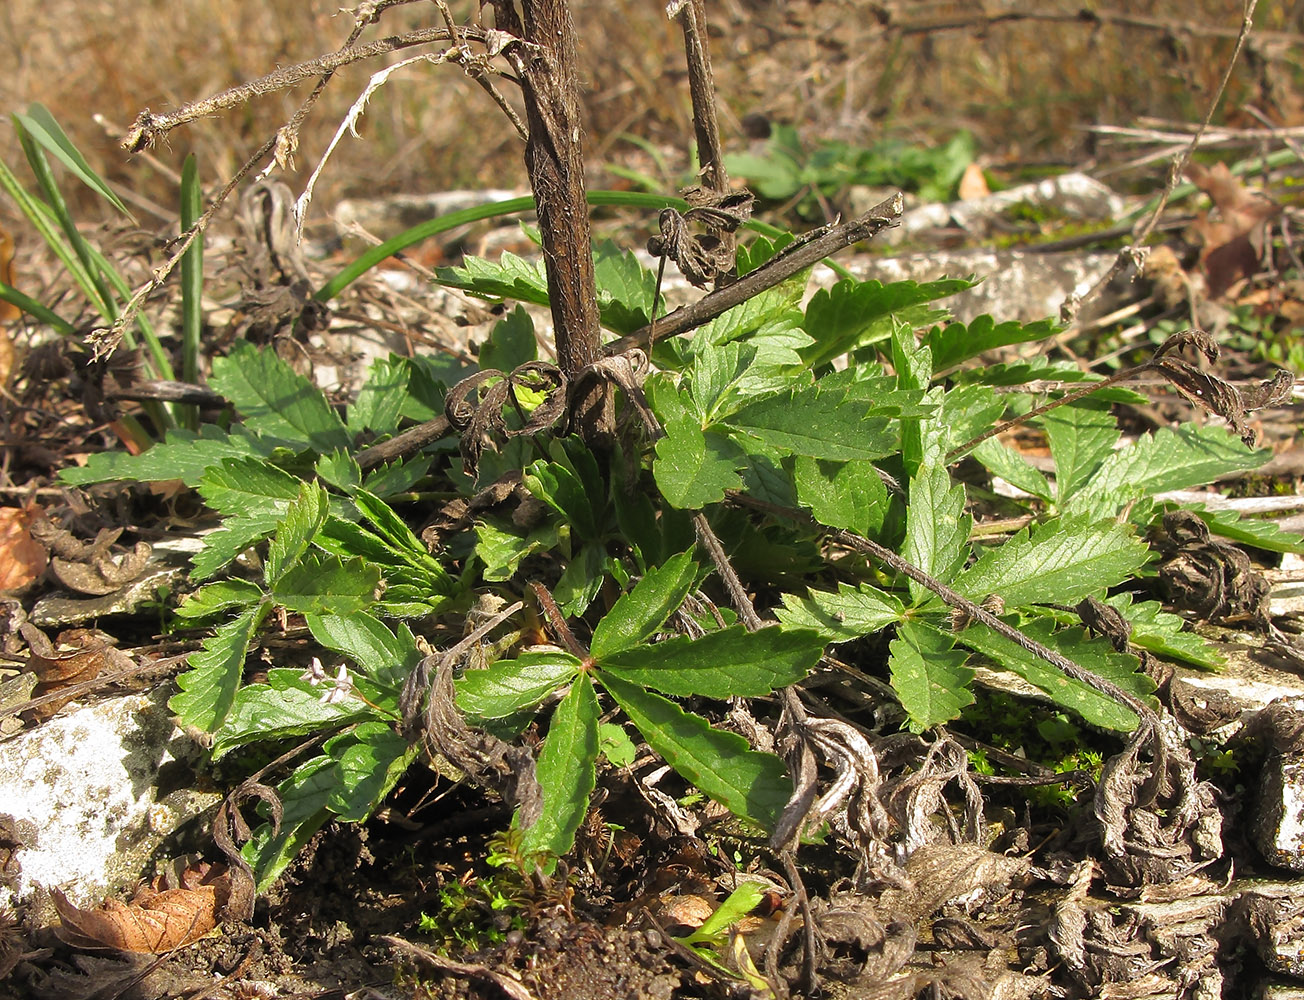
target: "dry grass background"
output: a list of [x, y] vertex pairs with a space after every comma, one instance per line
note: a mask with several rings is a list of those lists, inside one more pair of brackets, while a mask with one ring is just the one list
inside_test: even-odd
[[[1130, 123], [1143, 116], [1190, 121], [1201, 118], [1231, 50], [1231, 39], [1106, 24], [1018, 21], [921, 34], [886, 33], [874, 18], [879, 5], [853, 0], [711, 0], [713, 51], [727, 145], [740, 145], [739, 119], [752, 111], [798, 126], [806, 139], [868, 142], [888, 134], [928, 143], [964, 127], [976, 134], [979, 150], [993, 161], [1079, 161], [1091, 153], [1087, 123]], [[106, 177], [171, 211], [175, 198], [174, 172], [188, 151], [197, 151], [207, 184], [223, 180], [286, 119], [307, 88], [190, 125], [150, 158], [130, 157], [116, 147], [116, 137], [142, 107], [161, 111], [339, 46], [351, 25], [338, 0], [4, 0], [0, 5], [5, 71], [0, 74], [0, 109], [16, 111], [35, 99], [46, 104]], [[346, 140], [318, 192], [318, 206], [347, 195], [524, 184], [519, 144], [486, 96], [454, 66], [405, 70], [373, 100], [362, 125], [363, 141]], [[639, 135], [667, 149], [676, 168], [688, 162], [689, 110], [677, 29], [665, 21], [660, 0], [572, 0], [582, 40], [591, 151], [595, 166], [635, 153], [620, 133]], [[1301, 47], [1295, 39], [1256, 40], [1238, 68], [1225, 108], [1253, 102], [1284, 125], [1300, 122]], [[373, 68], [354, 66], [339, 73], [304, 130], [294, 185], [299, 187]], [[1234, 31], [1240, 22], [1240, 0], [1123, 0], [1121, 13]], [[1304, 0], [1262, 0], [1256, 22], [1261, 31], [1304, 32]], [[903, 2], [885, 5], [899, 22], [972, 15], [977, 6], [966, 2]], [[437, 21], [433, 4], [415, 3], [388, 10], [381, 24], [385, 35]], [[1040, 0], [993, 1], [988, 12], [1054, 9]], [[7, 122], [0, 126], [0, 155], [14, 165], [22, 160]], [[1065, 13], [1079, 9], [1076, 0], [1060, 0]], [[471, 7], [464, 1], [451, 4], [460, 16]], [[14, 222], [0, 205], [0, 225]]]

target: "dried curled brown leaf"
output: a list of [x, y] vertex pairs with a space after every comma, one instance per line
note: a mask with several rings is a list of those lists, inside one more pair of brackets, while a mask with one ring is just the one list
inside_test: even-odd
[[1167, 557], [1159, 568], [1159, 576], [1170, 600], [1180, 608], [1192, 610], [1209, 619], [1266, 621], [1266, 604], [1270, 586], [1242, 549], [1213, 537], [1207, 525], [1196, 515], [1188, 511], [1176, 511], [1165, 515], [1163, 521], [1166, 537], [1159, 542]]
[[16, 592], [24, 590], [39, 578], [44, 571], [48, 562], [47, 548], [34, 538], [30, 528], [43, 517], [43, 513], [36, 507], [0, 507], [0, 592]]
[[[30, 648], [28, 667], [39, 679], [32, 696], [37, 697], [96, 678], [103, 673], [118, 673], [131, 669], [134, 665], [130, 657], [116, 648], [111, 637], [96, 629], [71, 629], [60, 633], [54, 643], [38, 628], [25, 622], [18, 629]], [[30, 714], [38, 720], [50, 717], [71, 698], [47, 702]]]
[[138, 890], [130, 903], [109, 899], [96, 908], [82, 909], [71, 903], [58, 888], [50, 892], [62, 925], [55, 932], [67, 945], [84, 949], [116, 949], [124, 951], [159, 954], [187, 945], [203, 937], [217, 925], [230, 893], [230, 871], [223, 865], [210, 865], [202, 862], [181, 871], [177, 887], [169, 887], [165, 879], [159, 878]]
[[[674, 209], [665, 209], [660, 213], [658, 221], [660, 233], [648, 240], [647, 250], [653, 257], [666, 257], [674, 261], [689, 282], [700, 288], [715, 283], [733, 271], [735, 249], [733, 239], [724, 237], [733, 233], [749, 219], [752, 211], [753, 197], [749, 191], [721, 194], [694, 187], [683, 192], [690, 206], [683, 214]], [[707, 232], [693, 235], [689, 227], [693, 222], [702, 225]]]

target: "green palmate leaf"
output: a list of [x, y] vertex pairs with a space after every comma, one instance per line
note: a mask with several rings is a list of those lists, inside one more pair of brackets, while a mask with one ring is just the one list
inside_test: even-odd
[[297, 564], [308, 552], [313, 540], [325, 524], [328, 511], [328, 500], [325, 490], [315, 482], [302, 484], [297, 498], [291, 502], [270, 543], [264, 568], [264, 576], [269, 585], [274, 587], [287, 571]]
[[177, 616], [183, 618], [206, 618], [225, 610], [257, 603], [265, 596], [263, 591], [257, 584], [250, 581], [234, 579], [212, 583], [187, 596], [175, 610]]
[[438, 593], [446, 594], [451, 592], [453, 585], [452, 579], [444, 568], [393, 509], [378, 497], [360, 488], [353, 496], [354, 502], [379, 535], [406, 564], [420, 570], [436, 589]]
[[465, 713], [484, 719], [505, 718], [537, 704], [551, 692], [574, 679], [582, 665], [577, 658], [560, 650], [526, 651], [514, 660], [499, 660], [487, 667], [468, 671], [455, 683], [457, 704]]
[[[959, 642], [980, 653], [1041, 689], [1056, 703], [1075, 712], [1091, 724], [1119, 731], [1130, 731], [1138, 724], [1135, 714], [1120, 703], [1080, 682], [1069, 678], [1056, 668], [980, 624], [972, 624], [956, 636]], [[1088, 639], [1083, 629], [1067, 629], [1052, 633], [1054, 622], [1038, 619], [1023, 625], [1024, 634], [1060, 653], [1079, 666], [1107, 680], [1144, 701], [1151, 701], [1154, 684], [1139, 668], [1137, 657], [1115, 651], [1104, 639]]]
[[308, 614], [346, 614], [361, 611], [375, 602], [381, 578], [380, 568], [359, 558], [345, 562], [336, 556], [322, 556], [311, 554], [287, 569], [275, 584], [272, 596], [276, 603], [290, 610]]
[[968, 687], [975, 673], [963, 664], [967, 654], [955, 650], [953, 638], [922, 622], [903, 622], [898, 628], [897, 638], [891, 641], [889, 665], [892, 685], [909, 717], [909, 728], [917, 733], [958, 717], [964, 707], [975, 701]]
[[[901, 554], [907, 561], [944, 583], [950, 583], [968, 556], [968, 536], [973, 520], [964, 513], [965, 496], [963, 486], [953, 485], [944, 465], [928, 465], [921, 468], [909, 484], [906, 535]], [[910, 587], [913, 602], [917, 604], [932, 598], [931, 592], [911, 580]]]
[[229, 458], [265, 457], [271, 453], [272, 446], [237, 429], [229, 433], [214, 425], [203, 425], [198, 432], [183, 430], [169, 430], [164, 440], [137, 456], [124, 452], [101, 452], [90, 454], [84, 467], [61, 469], [60, 480], [73, 485], [86, 485], [92, 483], [124, 479], [152, 482], [180, 479], [191, 487], [197, 486], [206, 471]]
[[981, 315], [966, 325], [958, 322], [935, 327], [925, 336], [925, 341], [932, 350], [935, 369], [941, 372], [978, 355], [1006, 346], [1045, 339], [1055, 333], [1060, 328], [1049, 319], [1026, 324], [1016, 321], [1009, 321], [997, 324], [991, 315]]
[[573, 846], [575, 835], [588, 810], [590, 796], [595, 786], [596, 764], [599, 748], [598, 727], [600, 710], [592, 684], [587, 675], [581, 674], [575, 679], [570, 691], [554, 712], [538, 760], [536, 773], [543, 796], [542, 812], [536, 822], [524, 831], [521, 848], [526, 854], [544, 852], [555, 858], [565, 855]]
[[245, 341], [236, 341], [228, 357], [214, 359], [209, 385], [233, 403], [249, 429], [323, 454], [351, 447], [351, 437], [343, 423], [318, 389], [305, 378], [296, 373], [270, 349], [260, 349]]
[[891, 453], [897, 449], [897, 434], [890, 419], [873, 413], [869, 405], [850, 396], [845, 389], [824, 390], [818, 385], [777, 393], [750, 401], [728, 418], [727, 426], [740, 435], [755, 438], [780, 453], [835, 460], [873, 460]]
[[1188, 424], [1174, 429], [1163, 428], [1150, 435], [1141, 436], [1132, 446], [1111, 453], [1079, 493], [1065, 500], [1065, 510], [1092, 509], [1091, 505], [1105, 500], [1120, 506], [1127, 499], [1204, 485], [1223, 475], [1257, 468], [1270, 456], [1268, 451], [1251, 449], [1225, 429], [1209, 425], [1199, 427]]
[[1082, 521], [1055, 520], [1019, 532], [998, 547], [989, 549], [956, 580], [955, 588], [975, 601], [994, 594], [1002, 598], [1008, 608], [1037, 603], [1074, 604], [1084, 598], [1127, 580], [1150, 559], [1150, 549], [1136, 537], [1130, 526], [1108, 521], [1089, 524]]
[[992, 437], [973, 448], [971, 455], [992, 473], [1019, 489], [1047, 501], [1054, 499], [1051, 486], [1043, 474], [1032, 466], [1021, 454]]
[[1304, 554], [1304, 537], [1297, 533], [1283, 530], [1275, 521], [1241, 516], [1233, 510], [1209, 510], [1198, 504], [1183, 506], [1198, 515], [1209, 527], [1211, 532], [1237, 543], [1268, 551]]
[[254, 634], [271, 607], [264, 602], [246, 609], [236, 618], [220, 626], [202, 644], [202, 650], [190, 656], [190, 669], [178, 676], [177, 681], [180, 691], [169, 700], [169, 708], [183, 724], [207, 732], [215, 732], [231, 708], [242, 676], [247, 651]]
[[867, 538], [876, 537], [882, 525], [888, 502], [886, 488], [876, 466], [866, 461], [835, 462], [818, 460], [799, 455], [795, 458], [794, 477], [799, 503], [810, 510], [815, 519], [826, 526], [848, 530]]
[[1164, 658], [1180, 660], [1205, 669], [1216, 669], [1224, 665], [1225, 661], [1221, 654], [1198, 634], [1185, 630], [1185, 621], [1180, 616], [1163, 611], [1159, 601], [1133, 602], [1132, 595], [1124, 593], [1105, 598], [1105, 603], [1117, 609], [1132, 627], [1130, 641], [1137, 646]]
[[212, 752], [214, 761], [238, 747], [254, 742], [306, 736], [337, 729], [356, 720], [376, 716], [375, 711], [356, 697], [346, 696], [336, 702], [323, 699], [333, 688], [318, 689], [303, 679], [299, 670], [285, 668], [274, 668], [268, 672], [268, 684], [247, 684], [237, 691], [232, 706], [215, 735]]
[[1056, 493], [1061, 505], [1083, 487], [1110, 455], [1121, 434], [1107, 403], [1088, 398], [1050, 411], [1041, 418], [1056, 467]]
[[974, 281], [958, 279], [943, 279], [922, 284], [911, 281], [896, 282], [885, 285], [877, 281], [843, 280], [830, 289], [817, 291], [806, 309], [803, 328], [816, 342], [802, 353], [803, 362], [810, 368], [820, 367], [840, 356], [890, 336], [892, 329], [891, 318], [893, 314], [957, 293], [973, 286]]
[[399, 734], [387, 722], [365, 722], [327, 741], [323, 748], [335, 762], [335, 783], [326, 801], [326, 807], [342, 821], [359, 823], [365, 821], [380, 805], [406, 771], [421, 749]]
[[513, 311], [496, 323], [489, 337], [481, 346], [479, 354], [480, 367], [485, 370], [494, 369], [509, 373], [518, 366], [536, 360], [538, 356], [538, 346], [535, 336], [533, 322], [523, 306], [518, 305]]
[[750, 632], [740, 624], [693, 639], [680, 635], [653, 645], [637, 646], [608, 654], [598, 662], [608, 674], [676, 696], [701, 696], [723, 699], [731, 697], [759, 697], [803, 679], [823, 653], [824, 639], [815, 631], [774, 626]]
[[620, 597], [595, 628], [590, 646], [591, 655], [599, 660], [612, 654], [637, 646], [656, 632], [690, 593], [696, 581], [698, 569], [690, 551], [672, 557], [663, 565], [646, 573], [633, 589]]
[[371, 364], [366, 381], [360, 389], [358, 397], [348, 410], [348, 427], [354, 434], [368, 429], [380, 434], [389, 434], [397, 428], [407, 393], [411, 370], [402, 358], [392, 357], [387, 359], [376, 358]]
[[651, 748], [681, 775], [709, 797], [727, 807], [735, 816], [752, 821], [768, 831], [773, 829], [792, 790], [782, 761], [775, 756], [750, 750], [746, 740], [736, 734], [714, 729], [701, 717], [687, 712], [671, 701], [603, 671], [598, 678], [641, 733]]
[[322, 755], [297, 766], [291, 775], [277, 786], [277, 793], [284, 807], [279, 832], [274, 832], [270, 824], [265, 823], [256, 829], [249, 843], [244, 846], [241, 853], [255, 870], [259, 892], [265, 891], [330, 817], [327, 804], [339, 783], [336, 763], [330, 756]]
[[103, 197], [125, 216], [135, 222], [134, 217], [112, 189], [90, 166], [47, 108], [39, 103], [33, 103], [28, 106], [26, 113], [15, 113], [15, 117], [26, 132], [84, 183]]
[[595, 276], [599, 294], [600, 309], [603, 326], [623, 334], [632, 333], [650, 322], [656, 286], [656, 273], [644, 268], [632, 252], [618, 246], [610, 240], [604, 240], [595, 245], [594, 256]]
[[898, 598], [869, 584], [862, 584], [857, 588], [841, 582], [836, 593], [811, 590], [805, 598], [790, 594], [783, 594], [783, 608], [776, 609], [775, 614], [785, 627], [815, 629], [827, 641], [837, 643], [849, 641], [877, 632], [902, 618], [904, 609]]
[[698, 422], [690, 418], [671, 421], [665, 425], [666, 435], [657, 442], [654, 473], [658, 488], [667, 502], [680, 509], [699, 509], [723, 499], [726, 490], [739, 488], [743, 483], [736, 470], [743, 464], [736, 452], [721, 446], [721, 440], [713, 434], [710, 445]]
[[323, 646], [353, 660], [359, 670], [374, 682], [396, 688], [401, 686], [422, 658], [413, 633], [406, 624], [400, 623], [392, 630], [376, 618], [364, 612], [349, 615], [329, 614], [305, 616], [305, 621], [314, 638]]

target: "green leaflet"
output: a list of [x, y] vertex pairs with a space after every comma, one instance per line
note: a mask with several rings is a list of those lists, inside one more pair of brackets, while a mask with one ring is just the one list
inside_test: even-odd
[[1032, 466], [1021, 454], [992, 437], [973, 448], [970, 454], [991, 472], [1017, 488], [1049, 502], [1053, 497], [1051, 486], [1043, 474]]
[[232, 706], [242, 675], [249, 644], [255, 632], [270, 610], [269, 603], [262, 602], [243, 611], [238, 617], [219, 626], [202, 644], [202, 650], [190, 656], [190, 669], [178, 676], [177, 681], [180, 691], [169, 700], [169, 708], [183, 724], [205, 732], [214, 732], [222, 722]]
[[[1137, 720], [1133, 712], [1111, 698], [1064, 674], [1053, 666], [980, 624], [972, 624], [956, 636], [957, 641], [979, 652], [1043, 690], [1056, 703], [1077, 713], [1088, 722], [1101, 727], [1126, 732], [1135, 728]], [[1023, 625], [1024, 634], [1060, 653], [1079, 666], [1107, 680], [1144, 701], [1149, 701], [1155, 685], [1139, 668], [1139, 661], [1133, 655], [1116, 652], [1104, 639], [1088, 639], [1083, 629], [1067, 629], [1052, 633], [1053, 621], [1038, 619]]]
[[935, 371], [942, 372], [964, 361], [1000, 347], [1044, 339], [1054, 334], [1060, 328], [1049, 319], [1026, 324], [1015, 320], [997, 324], [991, 315], [981, 315], [967, 325], [957, 322], [935, 327], [926, 335], [925, 342], [932, 350]]
[[236, 341], [227, 357], [214, 359], [208, 384], [231, 402], [240, 413], [249, 429], [310, 449], [320, 454], [351, 447], [351, 437], [343, 423], [318, 389], [305, 378], [297, 374], [270, 349], [260, 349], [245, 341]]
[[538, 349], [532, 320], [523, 306], [518, 305], [513, 311], [497, 322], [487, 341], [481, 345], [479, 356], [480, 367], [484, 370], [494, 369], [505, 372], [510, 372], [520, 365], [537, 359]]
[[697, 578], [698, 568], [689, 551], [669, 558], [663, 565], [646, 573], [633, 589], [620, 597], [595, 628], [590, 646], [591, 655], [598, 661], [611, 654], [637, 646], [656, 632], [679, 606], [691, 590]]
[[595, 766], [599, 748], [598, 727], [600, 710], [592, 684], [586, 674], [580, 674], [553, 714], [537, 764], [536, 773], [543, 795], [542, 813], [533, 825], [525, 829], [521, 848], [526, 854], [544, 852], [555, 858], [566, 854], [573, 845], [575, 834], [588, 810], [590, 796], [595, 786], [596, 776]]
[[374, 603], [381, 578], [380, 568], [359, 558], [344, 561], [334, 556], [309, 555], [286, 571], [276, 583], [272, 596], [276, 603], [292, 611], [308, 614], [346, 614], [362, 610]]
[[1104, 602], [1120, 611], [1132, 627], [1130, 642], [1161, 657], [1183, 661], [1207, 669], [1217, 669], [1224, 665], [1224, 659], [1213, 646], [1196, 633], [1184, 630], [1185, 622], [1180, 616], [1162, 610], [1162, 605], [1157, 601], [1134, 602], [1131, 594], [1124, 593], [1107, 597]]
[[400, 623], [392, 630], [376, 618], [364, 611], [346, 615], [333, 613], [305, 615], [305, 621], [314, 638], [326, 648], [351, 658], [359, 670], [375, 682], [398, 690], [422, 658], [413, 633], [406, 624]]
[[388, 434], [397, 429], [404, 402], [407, 397], [411, 368], [400, 358], [392, 356], [373, 360], [364, 383], [357, 398], [347, 410], [349, 428], [354, 434], [368, 429], [380, 434]]
[[311, 838], [331, 817], [326, 805], [339, 784], [334, 761], [330, 756], [322, 755], [297, 766], [294, 772], [277, 786], [277, 793], [284, 807], [279, 832], [274, 833], [270, 824], [266, 822], [254, 830], [253, 837], [240, 851], [256, 872], [258, 891], [265, 891], [305, 846]]
[[369, 818], [397, 783], [419, 752], [419, 746], [412, 745], [386, 722], [364, 722], [326, 742], [323, 747], [335, 761], [335, 783], [326, 801], [327, 808], [343, 822], [362, 822]]
[[736, 696], [758, 697], [801, 680], [822, 656], [824, 643], [818, 633], [809, 630], [769, 627], [750, 632], [740, 624], [692, 639], [680, 635], [653, 645], [641, 645], [608, 654], [598, 661], [605, 673], [676, 696], [696, 695], [722, 699]]
[[973, 670], [963, 665], [967, 655], [954, 649], [954, 639], [931, 626], [916, 620], [899, 624], [897, 636], [891, 643], [889, 665], [892, 685], [909, 717], [909, 729], [917, 733], [958, 717], [964, 707], [975, 701], [968, 687], [974, 675]]
[[100, 452], [89, 455], [85, 467], [61, 469], [59, 475], [60, 480], [75, 486], [124, 479], [155, 482], [179, 479], [189, 486], [196, 487], [207, 470], [222, 463], [223, 459], [264, 458], [271, 453], [273, 446], [237, 428], [229, 433], [214, 425], [204, 424], [197, 431], [173, 430], [168, 432], [164, 440], [138, 455], [122, 452]]
[[231, 579], [211, 583], [192, 593], [175, 609], [175, 614], [182, 618], [206, 618], [228, 609], [254, 604], [264, 597], [263, 589], [251, 581]]
[[1130, 526], [1111, 521], [1086, 524], [1080, 521], [1051, 521], [1019, 532], [1000, 545], [989, 549], [956, 580], [955, 588], [977, 602], [994, 593], [1010, 608], [1037, 603], [1075, 604], [1083, 598], [1125, 581], [1150, 559], [1150, 549], [1136, 537]]
[[821, 524], [850, 531], [868, 538], [876, 537], [882, 525], [888, 502], [887, 491], [877, 469], [872, 463], [861, 461], [837, 463], [818, 460], [799, 455], [794, 462], [794, 478], [798, 499]]
[[1284, 530], [1272, 520], [1241, 516], [1232, 510], [1210, 510], [1199, 504], [1185, 504], [1184, 508], [1193, 511], [1208, 525], [1211, 532], [1236, 543], [1272, 552], [1290, 552], [1304, 555], [1304, 537]]
[[741, 736], [712, 728], [703, 717], [688, 713], [673, 702], [605, 672], [599, 672], [599, 680], [633, 722], [651, 748], [694, 786], [741, 818], [750, 820], [768, 831], [773, 829], [792, 790], [782, 761], [774, 755], [753, 751]]
[[1197, 426], [1187, 424], [1174, 429], [1164, 428], [1140, 438], [1131, 446], [1111, 453], [1079, 493], [1067, 499], [1063, 507], [1067, 512], [1088, 511], [1102, 503], [1118, 508], [1128, 499], [1208, 484], [1224, 474], [1257, 468], [1268, 458], [1269, 452], [1251, 449], [1225, 429], [1211, 425]]
[[484, 719], [504, 718], [536, 705], [552, 691], [571, 681], [580, 670], [581, 664], [577, 658], [561, 650], [526, 651], [515, 659], [499, 660], [484, 668], [469, 670], [455, 682], [457, 704], [465, 713]]
[[586, 540], [596, 540], [600, 535], [594, 504], [602, 502], [599, 497], [591, 497], [576, 471], [560, 463], [539, 460], [530, 465], [524, 476], [524, 485], [533, 495], [547, 504], [573, 527], [578, 538]]
[[868, 584], [862, 584], [857, 588], [841, 582], [836, 593], [812, 590], [804, 599], [791, 594], [783, 594], [783, 606], [774, 612], [785, 627], [815, 629], [829, 642], [839, 643], [849, 641], [877, 632], [902, 618], [904, 610], [899, 598]]
[[1044, 414], [1042, 420], [1056, 468], [1056, 496], [1062, 505], [1086, 484], [1110, 455], [1121, 434], [1107, 403], [1088, 397], [1075, 403], [1059, 407]]
[[347, 696], [336, 702], [322, 700], [332, 690], [329, 686], [313, 687], [296, 668], [274, 668], [268, 672], [268, 684], [246, 684], [236, 692], [233, 704], [216, 733], [212, 750], [213, 759], [217, 760], [232, 750], [252, 742], [308, 736], [324, 730], [333, 730], [360, 719], [376, 716], [374, 710], [355, 697]]
[[742, 481], [736, 470], [742, 466], [740, 459], [729, 453], [721, 454], [717, 449], [722, 440], [714, 435], [712, 446], [708, 446], [707, 438], [698, 423], [689, 417], [666, 423], [666, 436], [656, 442], [655, 479], [664, 499], [674, 507], [692, 510], [699, 509], [724, 499], [725, 491], [742, 487]]
[[291, 502], [270, 543], [264, 568], [264, 576], [269, 585], [275, 587], [277, 582], [306, 555], [313, 540], [325, 523], [327, 515], [327, 497], [324, 489], [315, 483], [302, 483], [297, 499]]
[[729, 417], [725, 425], [738, 434], [753, 437], [783, 454], [802, 455], [812, 458], [842, 460], [874, 460], [897, 450], [898, 432], [888, 417], [876, 415], [868, 404], [849, 397], [845, 390], [825, 390], [817, 385], [773, 394], [750, 400]]
[[802, 327], [816, 342], [802, 353], [803, 362], [809, 368], [818, 368], [843, 355], [890, 336], [892, 327], [887, 319], [897, 313], [973, 287], [974, 281], [962, 279], [945, 279], [921, 284], [911, 281], [896, 282], [885, 285], [877, 281], [859, 281], [851, 279], [840, 281], [831, 288], [817, 291], [806, 308]]
[[654, 271], [644, 268], [632, 251], [620, 247], [610, 240], [601, 240], [594, 247], [595, 278], [599, 292], [599, 306], [603, 326], [621, 333], [630, 333], [648, 324], [651, 320], [652, 309], [656, 288], [656, 275]]
[[[945, 467], [938, 465], [922, 466], [909, 486], [907, 513], [906, 536], [901, 554], [909, 562], [944, 583], [950, 583], [968, 556], [968, 537], [972, 522], [971, 518], [963, 514], [965, 497], [963, 485], [953, 485]], [[911, 600], [917, 605], [931, 600], [933, 595], [921, 585], [910, 580]]]

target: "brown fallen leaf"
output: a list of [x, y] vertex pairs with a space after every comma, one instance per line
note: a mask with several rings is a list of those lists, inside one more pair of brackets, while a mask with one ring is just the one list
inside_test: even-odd
[[1199, 259], [1208, 280], [1210, 298], [1217, 299], [1240, 280], [1256, 273], [1260, 268], [1266, 224], [1280, 213], [1280, 206], [1266, 195], [1246, 188], [1223, 162], [1207, 168], [1197, 162], [1187, 166], [1186, 176], [1213, 200], [1217, 216], [1201, 212], [1192, 227], [1203, 244]]
[[97, 908], [82, 909], [72, 904], [57, 887], [50, 892], [61, 924], [55, 931], [58, 937], [72, 947], [92, 950], [110, 948], [124, 951], [159, 954], [190, 944], [208, 934], [220, 921], [230, 890], [230, 874], [225, 865], [199, 862], [183, 870], [179, 876], [180, 886], [169, 888], [164, 878], [157, 878], [137, 891], [130, 904], [108, 898]]
[[[19, 630], [29, 647], [28, 669], [37, 675], [39, 682], [33, 693], [37, 697], [95, 678], [103, 672], [120, 672], [133, 666], [130, 657], [115, 648], [106, 634], [94, 629], [71, 629], [60, 633], [53, 644], [41, 630], [25, 622]], [[30, 711], [31, 717], [39, 721], [52, 716], [70, 699], [56, 699]]]
[[15, 507], [0, 508], [0, 593], [21, 591], [42, 575], [48, 562], [48, 550], [33, 538], [30, 529], [33, 522], [44, 517], [43, 511], [34, 506], [21, 508]]

